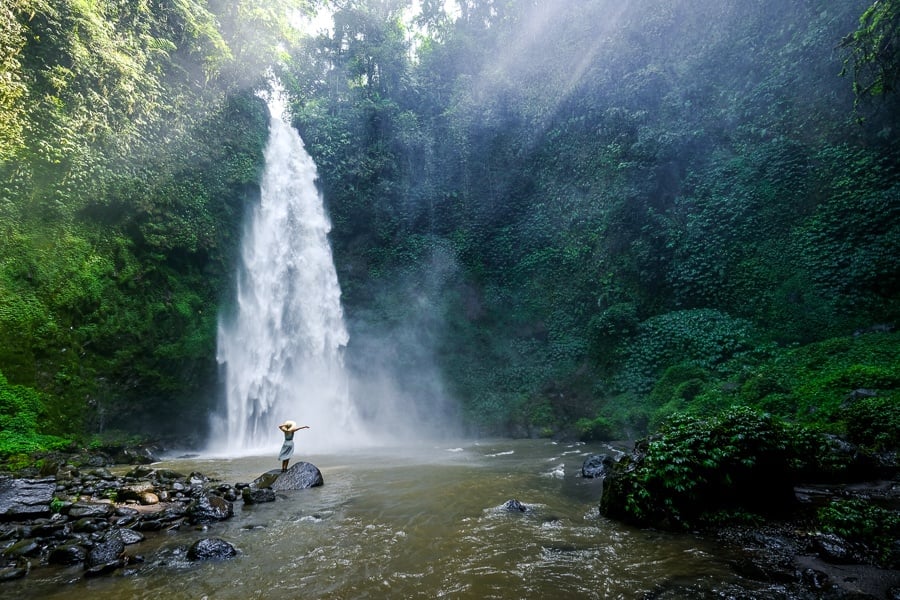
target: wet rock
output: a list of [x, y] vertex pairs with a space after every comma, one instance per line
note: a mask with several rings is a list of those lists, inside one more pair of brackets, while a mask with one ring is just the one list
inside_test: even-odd
[[153, 445], [143, 445], [134, 447], [124, 447], [116, 448], [114, 454], [114, 459], [116, 463], [123, 464], [146, 465], [159, 461], [158, 456], [162, 449], [157, 446]]
[[205, 538], [196, 541], [192, 544], [187, 553], [187, 557], [191, 560], [220, 560], [230, 558], [236, 556], [237, 551], [233, 545], [226, 541], [219, 538]]
[[24, 539], [3, 550], [3, 556], [11, 558], [28, 557], [34, 557], [40, 555], [42, 548], [40, 544], [35, 539]]
[[126, 562], [124, 558], [118, 558], [116, 560], [90, 567], [85, 570], [84, 577], [89, 578], [96, 577], [109, 574], [125, 566]]
[[33, 532], [34, 537], [47, 538], [66, 538], [71, 532], [71, 526], [65, 516], [61, 514], [55, 514], [49, 519], [40, 522], [36, 522]]
[[124, 477], [132, 479], [137, 479], [152, 478], [157, 472], [156, 470], [150, 467], [144, 466], [136, 466], [128, 472]]
[[247, 487], [242, 490], [242, 499], [245, 504], [255, 504], [275, 501], [276, 497], [275, 491], [270, 488], [264, 488], [260, 489], [251, 487]]
[[89, 476], [95, 477], [104, 481], [113, 481], [117, 479], [107, 468], [103, 467], [101, 468], [93, 469], [89, 472]]
[[111, 503], [93, 502], [76, 502], [69, 508], [68, 513], [69, 517], [73, 519], [79, 519], [85, 517], [91, 517], [106, 518], [112, 516], [115, 511], [115, 507]]
[[191, 524], [208, 524], [227, 519], [233, 516], [233, 507], [232, 503], [218, 496], [208, 494], [204, 494], [189, 504], [186, 511], [188, 519]]
[[91, 517], [85, 517], [75, 522], [72, 529], [77, 533], [93, 533], [105, 530], [109, 527], [109, 523], [105, 520]]
[[146, 506], [155, 505], [160, 502], [159, 496], [152, 492], [145, 492], [140, 495], [138, 500], [140, 504]]
[[59, 545], [51, 551], [48, 557], [49, 564], [66, 565], [66, 566], [80, 564], [84, 561], [87, 555], [86, 549], [79, 544], [73, 543]]
[[809, 589], [817, 591], [823, 591], [831, 587], [828, 575], [820, 570], [809, 568], [802, 571], [801, 580], [805, 586]]
[[119, 562], [124, 553], [125, 545], [120, 539], [108, 539], [95, 544], [88, 552], [85, 561], [85, 568], [89, 570], [93, 569], [97, 567], [101, 567]]
[[140, 501], [141, 496], [146, 493], [155, 491], [152, 483], [148, 481], [143, 481], [123, 486], [118, 491], [117, 497], [118, 501], [136, 500]]
[[504, 503], [502, 508], [510, 512], [527, 512], [527, 507], [516, 499], [511, 499]]
[[307, 462], [299, 462], [291, 466], [285, 473], [278, 473], [277, 478], [269, 487], [275, 491], [297, 490], [315, 487], [322, 486], [324, 482], [322, 475], [318, 468]]
[[166, 523], [159, 519], [143, 519], [132, 528], [136, 531], [145, 532], [150, 532], [159, 531], [167, 528]]
[[598, 454], [587, 457], [582, 466], [582, 476], [586, 478], [601, 478], [605, 476], [616, 462], [614, 458], [606, 454]]
[[249, 484], [250, 487], [261, 489], [271, 488], [270, 487], [282, 474], [281, 470], [271, 470], [258, 477]]
[[106, 533], [105, 538], [111, 540], [118, 540], [127, 546], [141, 542], [146, 539], [142, 533], [126, 528], [119, 528], [110, 530]]
[[819, 534], [812, 540], [813, 547], [821, 558], [826, 561], [835, 564], [848, 564], [856, 561], [856, 557], [846, 540], [837, 535], [828, 533], [829, 534]]
[[15, 566], [0, 568], [0, 582], [18, 579], [24, 577], [29, 573], [31, 566], [30, 561], [23, 559], [18, 561]]
[[56, 488], [56, 482], [55, 478], [37, 479], [18, 479], [10, 477], [0, 477], [0, 520], [23, 520], [48, 516], [51, 512], [51, 504]]
[[176, 481], [180, 479], [185, 479], [184, 475], [175, 471], [167, 469], [157, 469], [156, 472], [156, 479], [161, 482], [172, 482]]

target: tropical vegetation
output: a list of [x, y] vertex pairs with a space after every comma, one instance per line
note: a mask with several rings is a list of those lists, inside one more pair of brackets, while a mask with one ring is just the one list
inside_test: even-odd
[[[255, 95], [273, 69], [290, 95], [295, 124], [319, 167], [320, 183], [333, 223], [332, 241], [351, 336], [345, 363], [362, 376], [377, 366], [472, 435], [639, 437], [675, 417], [674, 430], [723, 427], [735, 405], [762, 411], [761, 423], [778, 431], [801, 424], [851, 436], [862, 444], [896, 450], [900, 372], [900, 270], [900, 147], [896, 133], [899, 2], [612, 0], [487, 0], [447, 2], [391, 0], [309, 2], [162, 0], [153, 2], [9, 0], [0, 7], [0, 451], [6, 455], [118, 435], [172, 436], [197, 443], [218, 400], [215, 340], [218, 315], [229, 308], [243, 216], [256, 201], [267, 129], [265, 104]], [[328, 8], [333, 26], [305, 34], [293, 27], [302, 11]], [[440, 376], [441, 386], [422, 384], [425, 364]]]

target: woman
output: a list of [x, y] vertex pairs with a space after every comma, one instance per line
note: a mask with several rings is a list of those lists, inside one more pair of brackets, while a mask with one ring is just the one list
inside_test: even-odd
[[294, 421], [289, 420], [278, 426], [278, 427], [284, 434], [285, 439], [278, 458], [282, 461], [282, 466], [281, 471], [286, 472], [289, 461], [293, 453], [294, 447], [293, 437], [295, 432], [301, 429], [308, 429], [308, 426], [297, 426]]

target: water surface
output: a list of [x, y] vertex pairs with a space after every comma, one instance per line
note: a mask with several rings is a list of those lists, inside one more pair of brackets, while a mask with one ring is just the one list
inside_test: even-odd
[[[6, 598], [171, 598], [250, 599], [267, 597], [352, 599], [359, 598], [637, 598], [676, 582], [712, 591], [735, 577], [714, 548], [696, 538], [628, 528], [598, 515], [600, 482], [579, 477], [585, 456], [609, 448], [530, 440], [448, 444], [321, 455], [296, 456], [319, 466], [326, 485], [314, 489], [279, 493], [276, 502], [254, 506], [236, 502], [234, 518], [204, 529], [185, 526], [178, 532], [149, 534], [146, 542], [128, 547], [128, 554], [141, 554], [146, 561], [102, 579], [82, 580], [81, 569], [41, 567], [24, 579], [2, 585]], [[279, 465], [274, 453], [270, 456], [229, 459], [179, 459], [158, 464], [186, 474], [195, 470], [226, 483], [246, 482]], [[238, 547], [239, 557], [221, 562], [192, 563], [184, 559], [186, 548], [200, 537], [220, 537]], [[502, 506], [513, 497], [529, 507], [526, 513], [511, 513]]]

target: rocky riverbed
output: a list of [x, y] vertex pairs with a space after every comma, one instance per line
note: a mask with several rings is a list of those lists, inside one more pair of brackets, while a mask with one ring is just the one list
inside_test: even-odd
[[[59, 565], [86, 578], [140, 572], [159, 560], [153, 549], [154, 536], [182, 535], [185, 540], [180, 555], [191, 561], [224, 560], [241, 553], [222, 532], [229, 525], [219, 524], [241, 509], [240, 503], [283, 502], [282, 489], [298, 489], [322, 484], [321, 473], [310, 463], [297, 463], [286, 475], [270, 471], [247, 483], [225, 483], [196, 472], [180, 473], [146, 464], [130, 467], [91, 464], [95, 459], [74, 465], [62, 460], [55, 466], [0, 478], [0, 579], [38, 577], [38, 571]], [[776, 598], [784, 600], [900, 598], [900, 571], [874, 566], [865, 548], [834, 535], [818, 531], [807, 516], [834, 498], [869, 498], [888, 505], [900, 499], [900, 483], [893, 478], [848, 484], [824, 484], [795, 487], [796, 511], [782, 519], [729, 524], [684, 534], [714, 540], [742, 583], [719, 585], [714, 596], [698, 582], [681, 582], [674, 577], [642, 597], [664, 599], [727, 597], [720, 594], [726, 588], [732, 598]], [[601, 457], [586, 460], [579, 475], [587, 481], [591, 473], [599, 486], [599, 476], [615, 462]], [[506, 504], [506, 511], [525, 514], [524, 504]], [[760, 582], [758, 589], [748, 582]]]
[[[255, 503], [276, 501], [276, 491], [315, 487], [323, 483], [320, 471], [311, 463], [299, 462], [284, 473], [276, 471], [265, 473], [252, 482], [232, 484], [217, 481], [197, 472], [185, 474], [144, 465], [136, 466], [122, 476], [114, 475], [107, 466], [77, 467], [65, 462], [51, 473], [33, 473], [29, 476], [0, 475], [0, 582], [25, 577], [33, 569], [49, 565], [83, 565], [84, 578], [105, 575], [144, 561], [139, 548], [147, 536], [187, 528], [201, 528], [234, 516], [234, 502]], [[229, 542], [211, 537], [198, 540], [186, 551], [190, 560], [225, 559], [238, 552]]]

